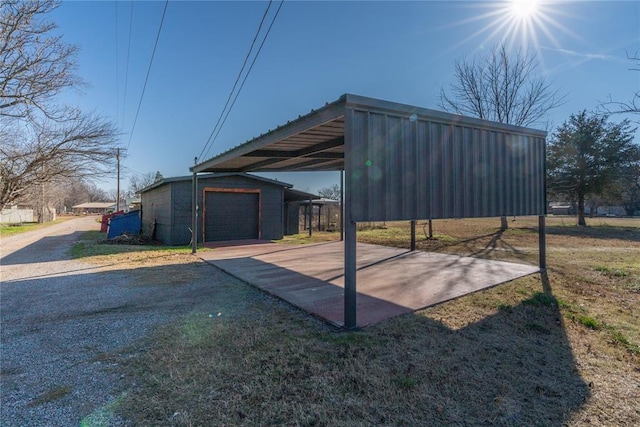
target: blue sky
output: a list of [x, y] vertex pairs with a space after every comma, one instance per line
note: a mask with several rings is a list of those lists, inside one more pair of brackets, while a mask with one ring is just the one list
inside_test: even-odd
[[[550, 113], [548, 120], [554, 128], [579, 110], [593, 110], [605, 99], [629, 100], [640, 87], [640, 72], [628, 70], [634, 65], [625, 55], [640, 50], [640, 1], [610, 1], [540, 2], [536, 15], [516, 20], [507, 2], [454, 1], [392, 2], [314, 2], [286, 1], [225, 125], [206, 157], [210, 157], [338, 98], [344, 92], [437, 109], [441, 87], [451, 84], [455, 60], [485, 56], [490, 48], [503, 40], [511, 46], [535, 52], [539, 63], [538, 73], [568, 98], [565, 104]], [[124, 163], [126, 174], [160, 171], [165, 177], [186, 175], [194, 157], [200, 155], [222, 109], [269, 2], [170, 1], [134, 132], [132, 127], [165, 3], [161, 1], [137, 2], [128, 2], [65, 2], [50, 16], [66, 42], [80, 46], [77, 73], [89, 84], [81, 90], [65, 94], [65, 101], [113, 120], [122, 132], [121, 143], [129, 148]], [[279, 178], [302, 190], [313, 191], [339, 181], [337, 173], [308, 173], [304, 174], [282, 174]], [[266, 21], [270, 22], [280, 2], [273, 2]], [[105, 189], [115, 188], [114, 180], [98, 183]]]

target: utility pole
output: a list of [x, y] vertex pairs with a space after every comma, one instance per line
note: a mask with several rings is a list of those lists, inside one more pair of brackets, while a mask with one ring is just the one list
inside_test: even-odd
[[[192, 236], [191, 240], [192, 250], [192, 254], [195, 254], [197, 252], [198, 232], [198, 186], [197, 173], [198, 172], [194, 171], [192, 181]], [[198, 158], [196, 156], [194, 159], [194, 166], [197, 165]]]
[[117, 193], [116, 208], [116, 212], [120, 212], [120, 150], [119, 146], [116, 150], [117, 166]]
[[[42, 197], [41, 204], [42, 204], [41, 209], [40, 221], [38, 222], [42, 223], [46, 222], [45, 215], [45, 183], [43, 179], [41, 186], [41, 199]], [[44, 175], [45, 167], [43, 163], [42, 169], [43, 171], [43, 177]]]

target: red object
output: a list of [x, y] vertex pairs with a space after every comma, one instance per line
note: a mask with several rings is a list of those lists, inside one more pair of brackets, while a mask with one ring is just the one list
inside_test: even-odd
[[117, 211], [119, 212], [115, 212], [108, 214], [104, 214], [102, 215], [100, 232], [105, 233], [107, 233], [108, 229], [109, 221], [113, 216], [120, 215], [124, 214], [124, 211]]

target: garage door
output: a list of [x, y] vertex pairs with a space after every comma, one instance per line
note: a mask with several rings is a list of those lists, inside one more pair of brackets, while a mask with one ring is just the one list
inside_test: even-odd
[[204, 227], [205, 233], [205, 241], [217, 241], [251, 239], [259, 239], [259, 193], [220, 192], [205, 192], [205, 223]]

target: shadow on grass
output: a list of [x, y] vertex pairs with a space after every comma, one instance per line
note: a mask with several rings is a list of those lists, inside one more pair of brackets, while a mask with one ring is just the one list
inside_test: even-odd
[[[67, 235], [61, 236], [45, 237], [23, 248], [1, 258], [0, 265], [12, 265], [80, 259], [94, 256], [155, 251], [174, 253], [191, 253], [191, 246], [165, 246], [161, 244], [136, 245], [113, 243], [106, 240], [105, 234], [97, 231], [77, 231]], [[206, 250], [205, 246], [199, 246], [198, 250]]]
[[[419, 242], [418, 249], [425, 251], [440, 252], [446, 253], [455, 248], [455, 252], [462, 256], [465, 256], [484, 259], [503, 259], [506, 254], [520, 261], [527, 262], [531, 262], [531, 255], [528, 253], [519, 249], [506, 241], [505, 237], [513, 239], [512, 235], [505, 236], [506, 231], [498, 230], [496, 232], [482, 235], [450, 243], [446, 243], [430, 241], [424, 242]], [[513, 229], [507, 232], [512, 233]]]
[[205, 319], [186, 319], [161, 330], [153, 339], [153, 348], [131, 366], [141, 387], [131, 393], [124, 404], [125, 413], [137, 423], [176, 421], [180, 425], [243, 424], [266, 425], [565, 425], [574, 411], [578, 411], [590, 395], [589, 388], [580, 377], [562, 322], [557, 302], [551, 294], [540, 292], [512, 307], [503, 307], [495, 314], [459, 329], [452, 329], [429, 317], [428, 311], [400, 316], [359, 332], [331, 333], [303, 320], [305, 315], [294, 315], [285, 307], [274, 309], [265, 303], [253, 306], [251, 321], [240, 317], [230, 322], [212, 322]]
[[549, 226], [546, 228], [547, 234], [600, 239], [616, 239], [636, 242], [640, 242], [640, 228], [618, 226], [600, 225], [590, 225], [586, 227], [578, 226]]

